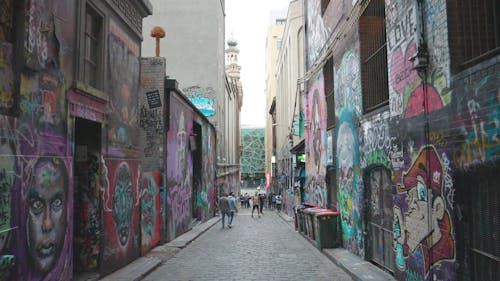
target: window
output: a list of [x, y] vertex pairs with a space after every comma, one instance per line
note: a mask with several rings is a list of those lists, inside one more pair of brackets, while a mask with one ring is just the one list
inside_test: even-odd
[[325, 90], [327, 109], [327, 128], [329, 129], [335, 126], [335, 115], [334, 92], [334, 82], [333, 61], [333, 57], [330, 57], [327, 61], [323, 68], [324, 77], [325, 85]]
[[286, 23], [286, 18], [284, 19], [276, 19], [275, 23], [277, 24], [275, 25], [285, 25]]
[[363, 109], [364, 113], [368, 113], [388, 104], [388, 77], [386, 41], [385, 18], [385, 7], [384, 0], [372, 0], [360, 18], [359, 22], [361, 54], [361, 67], [363, 87]]
[[281, 49], [283, 41], [280, 39], [278, 39], [277, 42], [277, 49]]
[[84, 43], [83, 50], [83, 80], [89, 85], [97, 89], [102, 89], [101, 83], [102, 63], [102, 41], [103, 43], [102, 35], [103, 19], [91, 6], [87, 5], [85, 15], [85, 26], [83, 42]]
[[459, 70], [489, 58], [500, 53], [500, 2], [497, 0], [449, 0], [448, 2], [449, 19], [448, 17], [449, 29], [450, 51], [453, 71]]

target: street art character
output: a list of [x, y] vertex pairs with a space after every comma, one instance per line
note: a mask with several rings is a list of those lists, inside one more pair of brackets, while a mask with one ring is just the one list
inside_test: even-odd
[[398, 187], [398, 192], [403, 192], [406, 196], [407, 210], [403, 213], [400, 207], [395, 207], [395, 235], [396, 259], [398, 266], [404, 268], [403, 257], [407, 266], [419, 274], [422, 279], [427, 277], [430, 269], [441, 261], [455, 259], [455, 245], [452, 235], [452, 224], [442, 195], [443, 179], [443, 169], [441, 161], [435, 149], [430, 146], [426, 146], [420, 152], [408, 171], [403, 174], [403, 185]]
[[29, 182], [28, 193], [27, 232], [27, 246], [30, 264], [37, 271], [42, 274], [49, 272], [54, 266], [59, 257], [64, 244], [64, 240], [66, 231], [68, 174], [64, 162], [58, 158], [50, 156], [41, 158], [37, 161], [34, 167], [32, 176]]
[[124, 247], [126, 245], [130, 234], [132, 214], [133, 215], [134, 204], [133, 187], [131, 170], [127, 163], [123, 162], [120, 165], [116, 174], [115, 183], [115, 189], [113, 199], [113, 207], [112, 212], [116, 227], [120, 243]]

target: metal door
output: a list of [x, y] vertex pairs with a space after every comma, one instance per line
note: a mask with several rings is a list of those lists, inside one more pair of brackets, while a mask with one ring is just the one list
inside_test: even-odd
[[487, 281], [500, 280], [500, 181], [500, 177], [498, 176], [500, 161], [490, 166], [482, 166], [457, 176], [458, 202], [458, 206], [463, 206], [460, 212], [463, 217], [462, 221], [464, 222], [466, 235], [463, 235], [465, 242], [465, 264], [462, 265], [469, 270], [464, 271], [464, 275], [470, 275], [470, 280], [483, 280]]
[[393, 237], [393, 208], [391, 184], [390, 173], [385, 167], [379, 166], [369, 170], [366, 175], [367, 193], [367, 223], [368, 227], [367, 246], [367, 256], [371, 261], [392, 272], [394, 271], [395, 261], [394, 251], [392, 251]]

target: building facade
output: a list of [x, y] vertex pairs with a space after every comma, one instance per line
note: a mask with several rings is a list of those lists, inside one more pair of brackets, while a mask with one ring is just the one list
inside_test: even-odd
[[285, 208], [291, 212], [291, 208], [295, 203], [295, 193], [293, 186], [296, 171], [296, 160], [294, 156], [291, 152], [292, 147], [300, 142], [300, 131], [297, 127], [303, 118], [301, 114], [303, 91], [303, 79], [305, 67], [304, 58], [304, 38], [305, 38], [303, 4], [303, 0], [296, 0], [290, 2], [288, 9], [286, 20], [281, 40], [282, 42], [277, 58], [275, 71], [276, 81], [276, 93], [272, 127], [275, 137], [275, 152], [276, 174], [272, 177], [275, 184], [276, 193], [282, 193]]
[[306, 170], [305, 201], [320, 206], [332, 206], [340, 212], [343, 247], [393, 273], [398, 280], [494, 280], [499, 278], [499, 240], [479, 238], [498, 236], [497, 217], [499, 206], [497, 171], [500, 163], [500, 149], [498, 120], [500, 84], [500, 34], [498, 30], [498, 2], [485, 1], [471, 7], [471, 1], [394, 1], [373, 0], [369, 1], [305, 1], [306, 29], [306, 93], [304, 97]]
[[43, 1], [3, 1], [0, 17], [0, 84], [1, 89], [0, 128], [1, 147], [0, 160], [2, 173], [0, 235], [0, 257], [2, 261], [2, 279], [21, 280], [70, 280], [82, 270], [104, 275], [123, 266], [140, 255], [140, 204], [139, 178], [140, 156], [137, 113], [138, 105], [142, 19], [153, 11], [149, 1], [118, 1], [104, 0], [68, 1], [47, 0]]
[[237, 47], [237, 42], [234, 38], [230, 38], [227, 42], [228, 46], [225, 51], [226, 55], [226, 82], [225, 117], [223, 123], [224, 124], [222, 132], [223, 136], [223, 144], [224, 154], [228, 158], [220, 158], [218, 172], [220, 172], [218, 182], [223, 184], [222, 189], [226, 192], [233, 192], [238, 195], [240, 191], [241, 167], [241, 155], [242, 151], [241, 136], [241, 108], [243, 104], [243, 91], [240, 74], [241, 67], [238, 63], [239, 50]]
[[[217, 169], [219, 177], [218, 182], [222, 189], [239, 184], [239, 174], [238, 163], [234, 162], [239, 154], [239, 146], [230, 146], [234, 141], [228, 137], [236, 135], [232, 126], [230, 131], [225, 131], [231, 123], [230, 119], [235, 118], [238, 111], [226, 108], [228, 102], [234, 98], [227, 80], [225, 68], [225, 1], [215, 0], [204, 1], [188, 0], [151, 0], [155, 13], [144, 20], [143, 37], [148, 38], [153, 26], [161, 26], [166, 32], [166, 38], [162, 41], [161, 52], [167, 61], [165, 74], [178, 80], [180, 90], [197, 106], [215, 127], [219, 136], [224, 136], [217, 139]], [[154, 56], [156, 47], [154, 40], [144, 40], [142, 56]]]
[[275, 165], [275, 143], [276, 139], [272, 125], [276, 123], [273, 117], [273, 112], [275, 112], [275, 100], [277, 89], [276, 68], [278, 55], [283, 43], [282, 37], [286, 21], [286, 10], [278, 11], [273, 11], [270, 16], [270, 24], [268, 28], [266, 42], [266, 49], [265, 88], [266, 103], [265, 144], [265, 165], [266, 177], [271, 179], [271, 181], [268, 185], [272, 186], [276, 183], [272, 181], [272, 176], [276, 176]]
[[242, 189], [254, 189], [259, 186], [264, 187], [263, 182], [265, 178], [264, 162], [265, 158], [264, 149], [264, 128], [242, 128], [241, 141], [243, 147], [241, 159], [242, 167], [242, 174], [241, 178], [242, 182]]

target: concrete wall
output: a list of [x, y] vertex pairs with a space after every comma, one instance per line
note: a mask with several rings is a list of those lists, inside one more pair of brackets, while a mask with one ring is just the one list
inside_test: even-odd
[[144, 19], [144, 39], [142, 56], [154, 56], [155, 42], [149, 35], [153, 26], [160, 26], [165, 29], [167, 36], [161, 42], [161, 55], [167, 59], [166, 74], [179, 80], [180, 89], [189, 97], [196, 98], [205, 105], [210, 112], [209, 118], [211, 123], [215, 124], [216, 111], [220, 97], [224, 97], [224, 57], [224, 11], [222, 5], [223, 1], [216, 0], [202, 1], [190, 0], [186, 1], [172, 0], [152, 0], [154, 14]]

